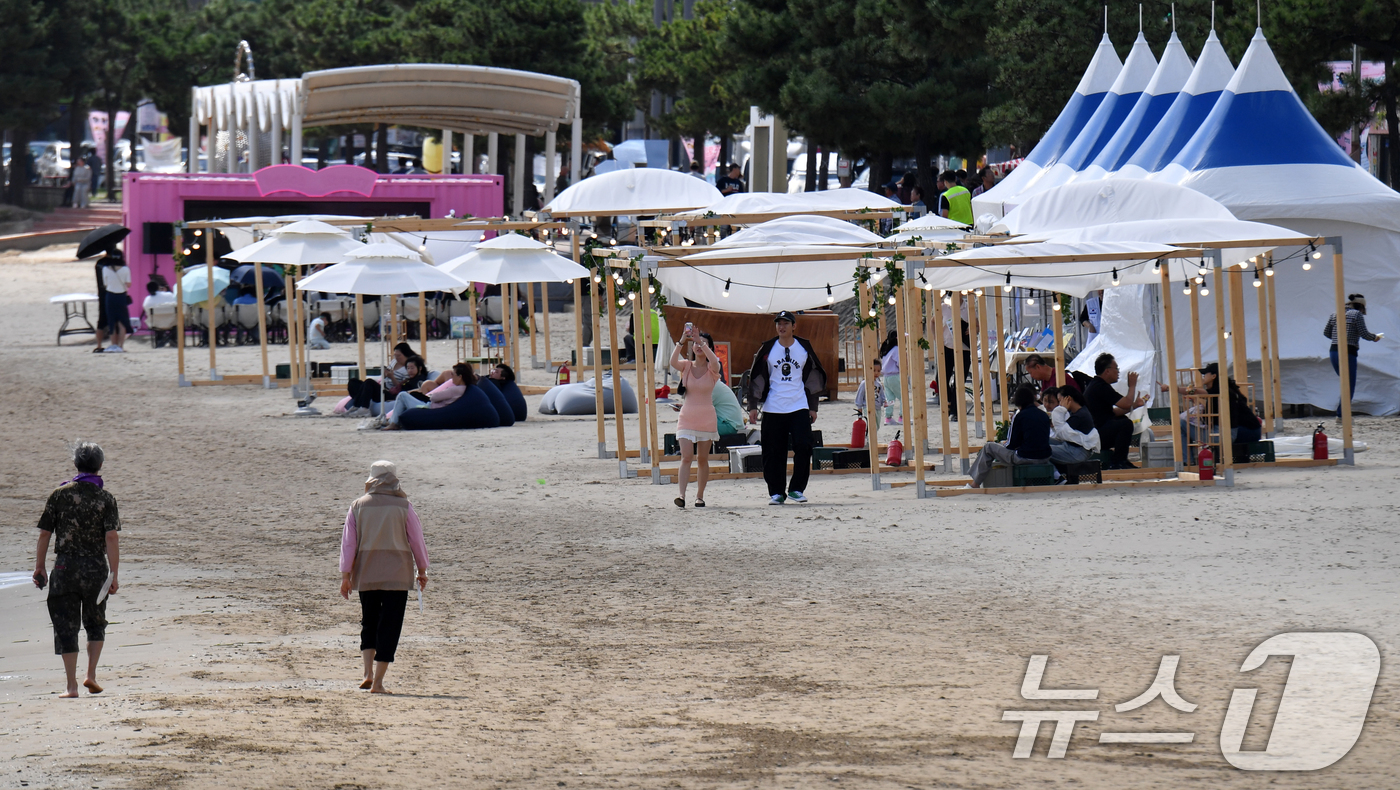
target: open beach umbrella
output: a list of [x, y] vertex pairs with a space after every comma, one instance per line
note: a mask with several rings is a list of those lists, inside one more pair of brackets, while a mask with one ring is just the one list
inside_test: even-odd
[[470, 285], [451, 274], [424, 262], [418, 253], [399, 244], [386, 242], [360, 246], [342, 257], [341, 262], [313, 274], [298, 283], [299, 288], [334, 293], [370, 295], [391, 295], [429, 291], [459, 291]]
[[556, 253], [550, 246], [530, 238], [516, 234], [507, 234], [479, 243], [472, 252], [443, 263], [437, 268], [468, 283], [478, 282], [494, 284], [513, 283], [560, 282], [589, 276], [586, 268]]
[[353, 239], [347, 231], [320, 221], [312, 220], [302, 220], [273, 231], [268, 238], [243, 247], [232, 252], [224, 257], [243, 263], [253, 262], [300, 266], [337, 263], [343, 260], [347, 253], [363, 245]]
[[131, 230], [119, 224], [108, 224], [91, 231], [80, 244], [76, 254], [77, 259], [83, 259], [95, 256], [109, 251], [130, 234]]
[[[209, 271], [206, 266], [198, 266], [186, 270], [180, 280], [184, 304], [198, 304], [208, 301], [210, 292]], [[228, 288], [230, 281], [230, 274], [228, 270], [218, 267], [213, 267], [213, 293], [220, 294]]]

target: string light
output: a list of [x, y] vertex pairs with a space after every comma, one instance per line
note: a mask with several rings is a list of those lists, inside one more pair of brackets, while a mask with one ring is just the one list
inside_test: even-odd
[[834, 304], [835, 300], [831, 285], [828, 283], [826, 286], [827, 296], [826, 300], [828, 304]]
[[1111, 283], [1114, 287], [1120, 285], [1120, 281], [1116, 268], [1112, 268], [1112, 276]]
[[1192, 293], [1191, 285], [1189, 280], [1183, 281], [1183, 288], [1182, 293], [1185, 295], [1190, 296]]
[[1205, 264], [1204, 258], [1202, 258], [1198, 268], [1198, 274], [1202, 276], [1206, 275], [1208, 270]]
[[1210, 292], [1209, 288], [1203, 285], [1200, 289], [1200, 296], [1209, 296]]
[[1273, 262], [1270, 259], [1265, 270], [1265, 274], [1268, 278], [1274, 276]]
[[868, 315], [873, 318], [877, 316], [878, 312], [876, 308], [872, 307], [868, 312]]
[[623, 307], [627, 304], [625, 299], [619, 298], [618, 301], [618, 307]]
[[732, 281], [727, 279], [724, 288], [722, 292], [722, 296], [726, 298], [730, 295], [730, 289]]
[[1154, 260], [1152, 272], [1155, 275], [1160, 275], [1161, 271], [1161, 264], [1160, 260]]
[[951, 296], [951, 292], [947, 293], [949, 294], [943, 296], [943, 305], [951, 307], [952, 303]]
[[571, 278], [569, 278], [565, 280], [566, 284], [571, 284], [573, 283], [573, 279]]
[[1311, 262], [1305, 259], [1301, 267], [1305, 271], [1309, 271], [1312, 267]]
[[1256, 268], [1254, 272], [1254, 276], [1253, 287], [1258, 288], [1262, 286], [1262, 281], [1260, 278], [1259, 270]]
[[1062, 308], [1060, 301], [1057, 299], [1053, 302], [1052, 309], [1056, 312], [1060, 312]]
[[596, 284], [600, 284], [602, 278], [600, 274], [595, 273], [593, 277], [593, 282]]
[[617, 242], [616, 238], [610, 238], [609, 241], [609, 245], [612, 246], [616, 246]]
[[974, 295], [978, 297], [983, 297], [984, 293], [982, 289], [979, 288], [974, 291]]
[[635, 301], [636, 293], [629, 291], [626, 298], [630, 301]]
[[1228, 330], [1223, 332], [1222, 337], [1223, 339], [1227, 339], [1230, 337], [1230, 333]]
[[194, 237], [199, 237], [203, 235], [203, 233], [202, 229], [198, 229], [193, 232]]
[[183, 249], [183, 254], [187, 256], [191, 254], [191, 249], [187, 248]]
[[1198, 275], [1195, 279], [1196, 284], [1200, 285], [1204, 283], [1204, 278]]
[[192, 249], [197, 250], [201, 248], [201, 246], [199, 243], [195, 243], [192, 245]]
[[1005, 283], [1003, 286], [1003, 293], [1011, 293], [1013, 289], [1011, 282], [1011, 275], [1009, 270], [1006, 275]]
[[656, 293], [655, 286], [649, 283], [648, 286], [648, 294], [653, 295]]
[[924, 289], [928, 291], [932, 291], [933, 287], [932, 283], [928, 282], [925, 277], [923, 272], [920, 272], [919, 277], [920, 281], [924, 283], [923, 284]]
[[1314, 251], [1312, 254], [1312, 258], [1315, 260], [1322, 258], [1322, 251]]
[[422, 237], [422, 241], [416, 250], [420, 253], [423, 253], [427, 251], [427, 247], [426, 243], [427, 241], [426, 236]]
[[887, 300], [889, 305], [896, 305], [896, 298], [892, 293]]

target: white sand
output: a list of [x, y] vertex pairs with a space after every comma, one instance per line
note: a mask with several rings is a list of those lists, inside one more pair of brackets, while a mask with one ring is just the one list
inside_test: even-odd
[[[539, 418], [505, 430], [425, 433], [356, 433], [354, 420], [290, 418], [290, 393], [245, 387], [176, 388], [174, 352], [133, 341], [130, 354], [95, 356], [77, 339], [53, 346], [60, 315], [47, 296], [91, 288], [91, 264], [63, 263], [72, 248], [0, 257], [0, 388], [11, 414], [0, 474], [3, 509], [0, 573], [32, 568], [36, 521], [48, 491], [71, 474], [63, 442], [83, 436], [107, 449], [106, 480], [123, 508], [121, 592], [112, 599], [101, 696], [65, 701], [42, 593], [24, 585], [0, 590], [0, 787], [708, 787], [1184, 787], [1379, 787], [1392, 785], [1400, 742], [1393, 680], [1384, 669], [1361, 740], [1342, 762], [1316, 773], [1245, 773], [1227, 765], [1217, 739], [1233, 687], [1262, 689], [1245, 748], [1263, 748], [1289, 662], [1276, 659], [1247, 676], [1236, 671], [1254, 644], [1285, 630], [1358, 630], [1373, 637], [1387, 662], [1396, 644], [1399, 425], [1395, 420], [1358, 419], [1357, 438], [1370, 444], [1355, 468], [1241, 472], [1238, 487], [914, 500], [910, 489], [873, 493], [865, 476], [814, 477], [808, 506], [767, 507], [761, 481], [716, 482], [705, 511], [675, 509], [673, 488], [617, 479], [616, 462], [598, 460], [592, 418]], [[376, 458], [394, 459], [424, 521], [433, 562], [425, 615], [410, 606], [389, 700], [358, 691], [358, 606], [337, 597], [336, 553], [345, 510]], [[1099, 709], [1100, 721], [1078, 726], [1067, 759], [1046, 761], [1047, 725], [1029, 761], [1010, 758], [1019, 725], [1000, 721], [1005, 709]], [[1163, 654], [1181, 654], [1176, 689], [1199, 709], [1187, 716], [1156, 702], [1128, 715], [1111, 708], [1146, 689]], [[1031, 653], [1052, 655], [1045, 686], [1099, 688], [1096, 702], [1026, 703], [1017, 692]], [[1099, 731], [1193, 730], [1189, 746], [1098, 746]], [[258, 372], [255, 349], [219, 350], [223, 373]], [[824, 408], [819, 425], [833, 441], [849, 432], [849, 407]], [[317, 358], [353, 360], [353, 347], [338, 346]], [[192, 349], [190, 376], [207, 365], [207, 350]], [[430, 349], [429, 362], [449, 356], [445, 342]]]

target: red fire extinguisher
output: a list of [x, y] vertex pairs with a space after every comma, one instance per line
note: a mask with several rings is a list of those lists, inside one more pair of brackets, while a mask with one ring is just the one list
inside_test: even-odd
[[866, 445], [867, 428], [867, 424], [860, 410], [855, 410], [856, 418], [853, 422], [850, 447], [857, 449], [862, 448]]
[[1313, 460], [1327, 460], [1329, 456], [1329, 443], [1328, 436], [1324, 433], [1322, 424], [1319, 424], [1315, 430], [1313, 436]]
[[888, 452], [886, 462], [887, 466], [900, 466], [902, 463], [902, 458], [903, 446], [899, 439], [900, 433], [898, 430], [888, 446]]
[[570, 370], [567, 364], [561, 364], [557, 371], [556, 378], [556, 384], [570, 384]]
[[655, 396], [657, 400], [669, 400], [670, 388], [668, 384], [664, 384], [655, 390]]
[[1214, 455], [1210, 447], [1206, 446], [1200, 449], [1197, 455], [1197, 459], [1199, 470], [1199, 480], [1213, 480], [1214, 476], [1215, 462]]

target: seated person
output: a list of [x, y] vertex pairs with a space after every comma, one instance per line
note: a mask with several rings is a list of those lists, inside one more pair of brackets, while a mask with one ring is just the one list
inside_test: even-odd
[[[454, 402], [466, 392], [466, 387], [476, 384], [476, 377], [470, 363], [459, 362], [451, 369], [449, 382], [434, 386], [430, 382], [424, 382], [423, 388], [400, 392], [395, 401], [393, 411], [387, 424], [383, 426], [383, 430], [400, 430], [399, 420], [407, 411], [418, 408], [441, 408]], [[410, 364], [422, 358], [409, 359]]]
[[143, 312], [148, 311], [153, 307], [168, 305], [173, 305], [177, 302], [174, 294], [168, 290], [162, 290], [157, 282], [153, 280], [147, 283], [147, 290], [148, 294], [143, 301]]
[[1015, 392], [1012, 399], [1017, 410], [1012, 418], [1006, 445], [990, 441], [984, 445], [971, 467], [972, 487], [981, 487], [991, 469], [993, 463], [998, 461], [1013, 465], [1028, 465], [1048, 462], [1052, 454], [1050, 443], [1051, 422], [1049, 417], [1036, 406], [1036, 388], [1029, 384], [1023, 384]]
[[1138, 376], [1136, 372], [1129, 372], [1127, 376], [1127, 394], [1119, 395], [1112, 385], [1119, 380], [1120, 372], [1115, 358], [1110, 353], [1102, 353], [1095, 360], [1096, 376], [1091, 380], [1084, 393], [1084, 406], [1088, 409], [1100, 436], [1104, 452], [1112, 453], [1106, 469], [1123, 469], [1136, 468], [1127, 460], [1133, 434], [1132, 421], [1125, 415], [1148, 402], [1147, 394], [1137, 395], [1136, 390]]
[[311, 321], [309, 327], [307, 345], [309, 349], [325, 350], [331, 348], [330, 343], [326, 336], [326, 332], [331, 323], [331, 315], [324, 312]]
[[[1229, 398], [1231, 433], [1232, 442], [1256, 442], [1262, 440], [1262, 423], [1248, 398], [1233, 379], [1227, 379]], [[1218, 371], [1218, 363], [1212, 362], [1199, 370], [1204, 387], [1189, 387], [1181, 390], [1182, 395], [1201, 395], [1218, 397], [1220, 389]], [[1188, 437], [1188, 442], [1199, 443], [1201, 440], [1197, 422], [1183, 422], [1183, 434]], [[1161, 385], [1164, 391], [1170, 390], [1167, 385]], [[1215, 405], [1214, 411], [1219, 414], [1219, 406]], [[1211, 435], [1217, 433], [1212, 425]]]
[[[378, 402], [381, 398], [381, 380], [371, 379], [363, 380], [353, 379], [348, 382], [347, 390], [353, 401], [346, 412], [346, 416], [353, 417], [368, 416], [371, 412], [371, 404]], [[383, 393], [386, 398], [396, 397], [401, 386], [409, 377], [407, 361], [416, 355], [411, 346], [404, 341], [393, 347], [387, 384], [383, 384]], [[416, 388], [420, 382], [414, 382], [409, 389]]]
[[513, 382], [517, 379], [512, 369], [509, 365], [502, 363], [497, 363], [488, 374], [488, 378], [495, 380], [506, 382]]
[[256, 304], [257, 300], [253, 288], [241, 287], [239, 294], [231, 303], [237, 305], [244, 304]]
[[1067, 370], [1064, 376], [1064, 381], [1055, 382], [1056, 372], [1054, 360], [1045, 358], [1038, 354], [1032, 354], [1023, 361], [1028, 377], [1037, 382], [1042, 393], [1052, 387], [1070, 387], [1077, 391], [1081, 391], [1080, 385]]
[[1052, 429], [1050, 443], [1052, 461], [1057, 464], [1080, 463], [1094, 459], [1101, 446], [1099, 435], [1093, 424], [1092, 417], [1082, 404], [1082, 395], [1071, 387], [1057, 388], [1051, 387], [1041, 394], [1046, 408], [1050, 413]]

